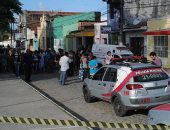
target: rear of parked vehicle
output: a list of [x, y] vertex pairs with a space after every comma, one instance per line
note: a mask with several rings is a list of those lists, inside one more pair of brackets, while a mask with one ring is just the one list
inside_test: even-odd
[[[160, 68], [149, 68], [151, 69], [146, 68], [141, 70], [133, 70], [129, 76], [131, 75], [132, 77], [126, 84], [119, 93], [119, 99], [121, 103], [116, 106], [116, 104], [114, 104], [114, 108], [117, 115], [121, 116], [125, 114], [126, 114], [126, 110], [141, 109], [145, 109], [149, 108], [162, 104], [170, 102], [170, 84], [169, 86], [170, 81], [169, 76]], [[125, 110], [121, 111], [123, 108]], [[121, 110], [117, 110], [118, 108]], [[122, 103], [122, 107], [121, 105]]]
[[146, 109], [166, 103], [170, 102], [170, 79], [166, 72], [161, 68], [157, 66], [148, 64], [141, 63], [137, 63], [133, 64], [129, 63], [130, 64], [126, 64], [126, 66], [122, 65], [112, 65], [104, 67], [103, 67], [96, 73], [92, 79], [85, 79], [85, 83], [83, 87], [83, 91], [85, 100], [87, 102], [91, 102], [94, 97], [96, 97], [103, 100], [111, 102], [114, 110], [117, 116], [124, 116], [127, 112], [129, 110]]

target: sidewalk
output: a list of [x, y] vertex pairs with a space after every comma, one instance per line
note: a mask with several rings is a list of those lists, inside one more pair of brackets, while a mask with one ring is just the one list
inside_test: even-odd
[[[11, 74], [0, 74], [0, 116], [12, 116], [21, 117], [42, 118], [47, 118], [52, 119], [50, 118], [61, 120], [72, 120], [73, 118], [68, 115], [53, 104], [48, 100], [43, 97], [34, 90], [27, 84], [22, 80], [20, 79], [15, 79], [15, 77]], [[0, 130], [47, 130], [45, 129], [52, 130], [66, 130], [69, 128], [69, 130], [85, 130], [87, 129], [83, 127], [65, 127], [53, 126], [33, 125], [29, 125], [9, 124], [4, 124], [0, 123]]]

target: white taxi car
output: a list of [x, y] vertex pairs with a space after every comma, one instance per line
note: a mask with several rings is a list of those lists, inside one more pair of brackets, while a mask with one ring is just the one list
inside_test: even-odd
[[94, 99], [92, 98], [98, 98], [112, 103], [113, 108], [117, 116], [125, 116], [129, 109], [130, 110], [143, 109], [147, 109], [161, 104], [168, 103], [170, 102], [170, 78], [166, 72], [160, 67], [149, 63], [129, 62], [119, 62], [112, 65], [102, 66], [104, 67], [100, 68], [92, 78], [87, 78], [84, 80], [83, 91], [85, 101], [89, 103]]

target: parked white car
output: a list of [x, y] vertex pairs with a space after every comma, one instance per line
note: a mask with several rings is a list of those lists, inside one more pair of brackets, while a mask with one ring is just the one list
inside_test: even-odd
[[133, 56], [133, 54], [126, 46], [122, 45], [116, 45], [100, 44], [93, 44], [92, 49], [93, 55], [95, 55], [98, 61], [103, 64], [105, 59], [105, 55], [106, 56], [108, 51], [110, 51], [112, 56], [115, 58], [125, 58]]
[[107, 65], [100, 68], [92, 78], [86, 78], [84, 81], [83, 90], [84, 98], [86, 102], [91, 102], [94, 98], [98, 98], [112, 103], [113, 108], [117, 116], [124, 116], [128, 111], [129, 110], [146, 109], [154, 107], [162, 104], [169, 103], [170, 103], [170, 78], [164, 70], [160, 67], [149, 63], [133, 62], [123, 61], [125, 62], [114, 63], [116, 64], [111, 65]]

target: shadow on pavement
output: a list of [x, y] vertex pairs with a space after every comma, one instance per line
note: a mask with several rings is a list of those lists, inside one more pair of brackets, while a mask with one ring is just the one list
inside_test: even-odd
[[0, 81], [11, 80], [15, 80], [16, 78], [14, 74], [12, 73], [0, 73]]
[[31, 80], [34, 81], [45, 80], [49, 79], [58, 78], [58, 72], [54, 71], [56, 72], [48, 73], [42, 73], [32, 74], [31, 76]]

